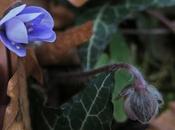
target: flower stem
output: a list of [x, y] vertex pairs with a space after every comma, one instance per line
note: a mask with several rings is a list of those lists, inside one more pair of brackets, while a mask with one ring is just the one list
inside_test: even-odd
[[129, 64], [122, 63], [120, 64], [112, 64], [108, 65], [95, 69], [89, 71], [79, 72], [75, 72], [71, 73], [61, 74], [59, 78], [64, 79], [74, 80], [76, 79], [80, 80], [81, 79], [87, 79], [97, 74], [105, 72], [112, 72], [116, 71], [120, 69], [125, 69], [134, 77], [135, 81], [135, 85], [139, 88], [143, 86], [145, 86], [146, 83], [142, 75], [139, 71], [138, 69], [133, 66]]

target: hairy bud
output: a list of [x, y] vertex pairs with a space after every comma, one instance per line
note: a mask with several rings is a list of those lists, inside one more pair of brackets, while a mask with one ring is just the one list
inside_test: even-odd
[[157, 89], [150, 85], [145, 85], [147, 86], [143, 89], [139, 90], [139, 91], [132, 86], [129, 87], [124, 89], [121, 93], [120, 96], [122, 96], [124, 99], [124, 107], [125, 111], [130, 119], [134, 120], [138, 120], [139, 122], [144, 123], [144, 124], [149, 122], [158, 112], [160, 107], [163, 103], [163, 100], [161, 95], [157, 90]]
[[149, 122], [158, 112], [160, 107], [163, 103], [163, 100], [161, 95], [156, 88], [151, 85], [147, 84], [140, 72], [135, 68], [135, 67], [131, 66], [129, 68], [130, 73], [133, 75], [134, 79], [133, 84], [123, 89], [121, 93], [120, 92], [120, 96], [124, 98], [124, 107], [125, 111], [130, 119], [134, 120], [138, 120], [140, 122], [144, 124]]
[[[158, 112], [160, 107], [163, 103], [163, 100], [161, 95], [156, 88], [152, 86], [147, 83], [142, 75], [138, 69], [133, 66], [129, 64], [122, 63], [120, 64], [114, 64], [106, 66], [87, 72], [85, 72], [81, 74], [76, 74], [77, 77], [89, 76], [102, 72], [112, 72], [116, 71], [120, 69], [124, 69], [128, 71], [132, 76], [133, 77], [133, 81], [131, 85], [123, 89], [121, 93], [114, 99], [119, 99], [117, 98], [122, 97], [124, 98], [124, 107], [127, 114], [130, 119], [137, 120], [142, 123], [148, 123]], [[75, 77], [75, 75], [71, 76], [74, 77]]]

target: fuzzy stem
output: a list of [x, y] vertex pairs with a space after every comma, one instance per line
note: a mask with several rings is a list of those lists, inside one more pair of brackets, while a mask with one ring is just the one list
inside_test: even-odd
[[86, 79], [100, 73], [107, 72], [112, 72], [116, 71], [120, 69], [126, 69], [134, 78], [134, 85], [136, 89], [140, 89], [144, 88], [146, 83], [142, 75], [138, 69], [133, 66], [129, 64], [122, 63], [120, 64], [114, 64], [108, 65], [95, 69], [89, 71], [81, 72], [77, 72], [66, 74], [61, 74], [60, 78], [69, 79]]

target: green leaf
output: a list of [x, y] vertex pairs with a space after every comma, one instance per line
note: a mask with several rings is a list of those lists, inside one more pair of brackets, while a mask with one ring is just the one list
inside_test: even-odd
[[[97, 75], [94, 79], [89, 82], [87, 87], [81, 92], [75, 96], [69, 101], [61, 106], [59, 109], [47, 108], [40, 110], [35, 109], [35, 112], [38, 112], [37, 117], [37, 121], [43, 121], [37, 130], [43, 129], [48, 130], [91, 130], [93, 129], [108, 130], [110, 129], [113, 117], [112, 114], [113, 111], [112, 106], [111, 97], [113, 86], [113, 77], [111, 73], [106, 74], [102, 73], [104, 74]], [[42, 119], [39, 119], [39, 112], [40, 114], [40, 118]]]
[[[115, 82], [113, 94], [113, 100], [112, 100], [114, 107], [114, 111], [113, 113], [115, 120], [119, 121], [117, 122], [122, 122], [126, 120], [126, 115], [124, 111], [123, 105], [123, 101], [121, 100], [115, 100], [115, 97], [118, 96], [118, 95], [124, 87], [129, 84], [131, 80], [131, 76], [125, 71], [124, 70], [120, 70], [120, 71], [115, 72]], [[129, 48], [125, 41], [124, 37], [119, 33], [117, 33], [113, 35], [113, 38], [110, 44], [110, 52], [111, 60], [116, 63], [124, 62], [126, 63], [130, 63], [131, 56]]]
[[109, 56], [105, 53], [103, 53], [99, 58], [99, 59], [96, 64], [95, 67], [96, 68], [101, 67], [109, 63]]
[[[112, 17], [114, 17], [114, 12], [110, 9], [108, 4], [106, 5], [104, 5], [99, 11], [94, 22], [93, 30], [93, 34], [90, 39], [89, 42], [87, 49], [87, 53], [86, 60], [87, 60], [86, 65], [86, 69], [88, 70], [94, 67], [94, 66], [97, 61], [97, 60], [106, 47], [109, 40], [110, 35], [117, 30], [115, 30], [116, 28], [114, 24], [113, 24], [114, 22]], [[105, 16], [103, 15], [106, 14]]]
[[115, 33], [115, 35], [114, 33], [111, 41], [110, 44], [110, 58], [115, 62], [128, 62], [126, 63], [130, 62], [131, 57], [131, 53], [129, 48], [123, 36], [121, 36], [123, 35], [119, 33]]
[[160, 8], [164, 7], [175, 6], [175, 1], [173, 0], [125, 0], [125, 1], [119, 4], [113, 6], [108, 4], [106, 4], [98, 10], [95, 10], [93, 14], [92, 12], [91, 9], [86, 12], [91, 12], [91, 15], [94, 14], [92, 15], [96, 14], [96, 16], [94, 19], [93, 35], [91, 37], [88, 44], [86, 57], [85, 68], [88, 70], [94, 67], [99, 57], [106, 47], [111, 39], [111, 35], [117, 31], [117, 25], [120, 23], [129, 16], [135, 13], [146, 10], [152, 8], [150, 9]]
[[[139, 7], [140, 9], [153, 8], [159, 8], [173, 6], [175, 5], [175, 1], [173, 0], [145, 0], [139, 1], [141, 0], [124, 0], [126, 1], [122, 4], [127, 5], [127, 7]], [[144, 8], [141, 8], [142, 7]]]
[[125, 113], [123, 105], [124, 106], [123, 102], [124, 103], [122, 99], [116, 100], [115, 98], [118, 96], [122, 89], [126, 87], [131, 81], [131, 76], [125, 71], [121, 70], [115, 73], [115, 82], [113, 94], [113, 99], [112, 97], [113, 101], [112, 99], [114, 109], [113, 114], [115, 120], [119, 122], [122, 122], [126, 120], [127, 118], [126, 114]]

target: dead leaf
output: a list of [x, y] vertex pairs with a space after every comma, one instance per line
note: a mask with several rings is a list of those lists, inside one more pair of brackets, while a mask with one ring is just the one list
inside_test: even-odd
[[[38, 63], [34, 52], [33, 49], [28, 49], [27, 53], [28, 53], [26, 57], [17, 59], [16, 65], [16, 67], [14, 67], [15, 65], [13, 65], [13, 69], [14, 68], [16, 68], [16, 70], [11, 78], [8, 83], [7, 90], [7, 94], [10, 98], [10, 102], [7, 107], [5, 113], [3, 128], [3, 130], [31, 130], [30, 118], [29, 111], [29, 104], [27, 90], [27, 79], [29, 76], [33, 76], [39, 83], [43, 84], [43, 78], [42, 71]], [[12, 57], [16, 57], [14, 56], [12, 55]]]
[[28, 4], [26, 5], [31, 5], [40, 6], [46, 9], [48, 9], [49, 5], [48, 6], [48, 1], [46, 0], [22, 0], [22, 2]]
[[53, 19], [54, 17], [55, 28], [58, 29], [63, 28], [73, 23], [74, 17], [75, 19], [75, 14], [69, 10], [66, 6], [61, 5], [57, 5], [51, 4], [50, 7], [50, 11], [53, 16], [54, 16]]
[[7, 90], [7, 94], [10, 98], [10, 102], [6, 109], [5, 115], [4, 119], [3, 130], [16, 130], [16, 126], [18, 126], [18, 128], [23, 128], [17, 130], [31, 130], [30, 119], [29, 114], [29, 110], [28, 106], [29, 106], [27, 94], [26, 72], [24, 64], [24, 61], [21, 59], [19, 59], [19, 61], [17, 65], [18, 66], [16, 71], [10, 80], [9, 79]]
[[13, 3], [20, 2], [22, 1], [20, 0], [2, 0], [0, 4], [0, 17], [2, 17], [4, 13], [4, 11], [5, 11], [13, 5], [15, 4]]
[[43, 65], [47, 65], [56, 64], [70, 60], [72, 56], [74, 56], [77, 54], [73, 55], [72, 50], [73, 49], [83, 44], [89, 40], [92, 34], [93, 22], [91, 21], [89, 21], [84, 24], [73, 28], [69, 29], [66, 31], [62, 33], [58, 33], [57, 35], [57, 39], [55, 43], [56, 44], [48, 44], [42, 45], [42, 46], [37, 48], [36, 51], [37, 58], [40, 64]]
[[[9, 99], [6, 93], [7, 91], [7, 84], [10, 77], [12, 73], [11, 62], [10, 58], [10, 54], [9, 52], [1, 42], [0, 43], [0, 76], [1, 74], [0, 81], [0, 118], [1, 116], [0, 121], [0, 129], [2, 129], [3, 125], [4, 116], [6, 109], [8, 102], [9, 104]], [[20, 2], [20, 0], [4, 0], [6, 1], [1, 1], [0, 8], [0, 17], [2, 17], [7, 9], [8, 9], [14, 4], [17, 2]]]
[[35, 52], [33, 49], [34, 48], [28, 48], [27, 52], [27, 56], [23, 59], [25, 59], [24, 62], [26, 72], [27, 76], [27, 77], [31, 77], [30, 76], [34, 78], [35, 80], [36, 78], [36, 81], [42, 85], [43, 83], [43, 75], [42, 70], [40, 66], [36, 57]]
[[68, 0], [71, 4], [77, 7], [80, 7], [84, 5], [88, 0]]
[[175, 130], [175, 102], [174, 102], [170, 104], [170, 108], [164, 112], [157, 118], [151, 121], [150, 124], [150, 128], [146, 130]]

